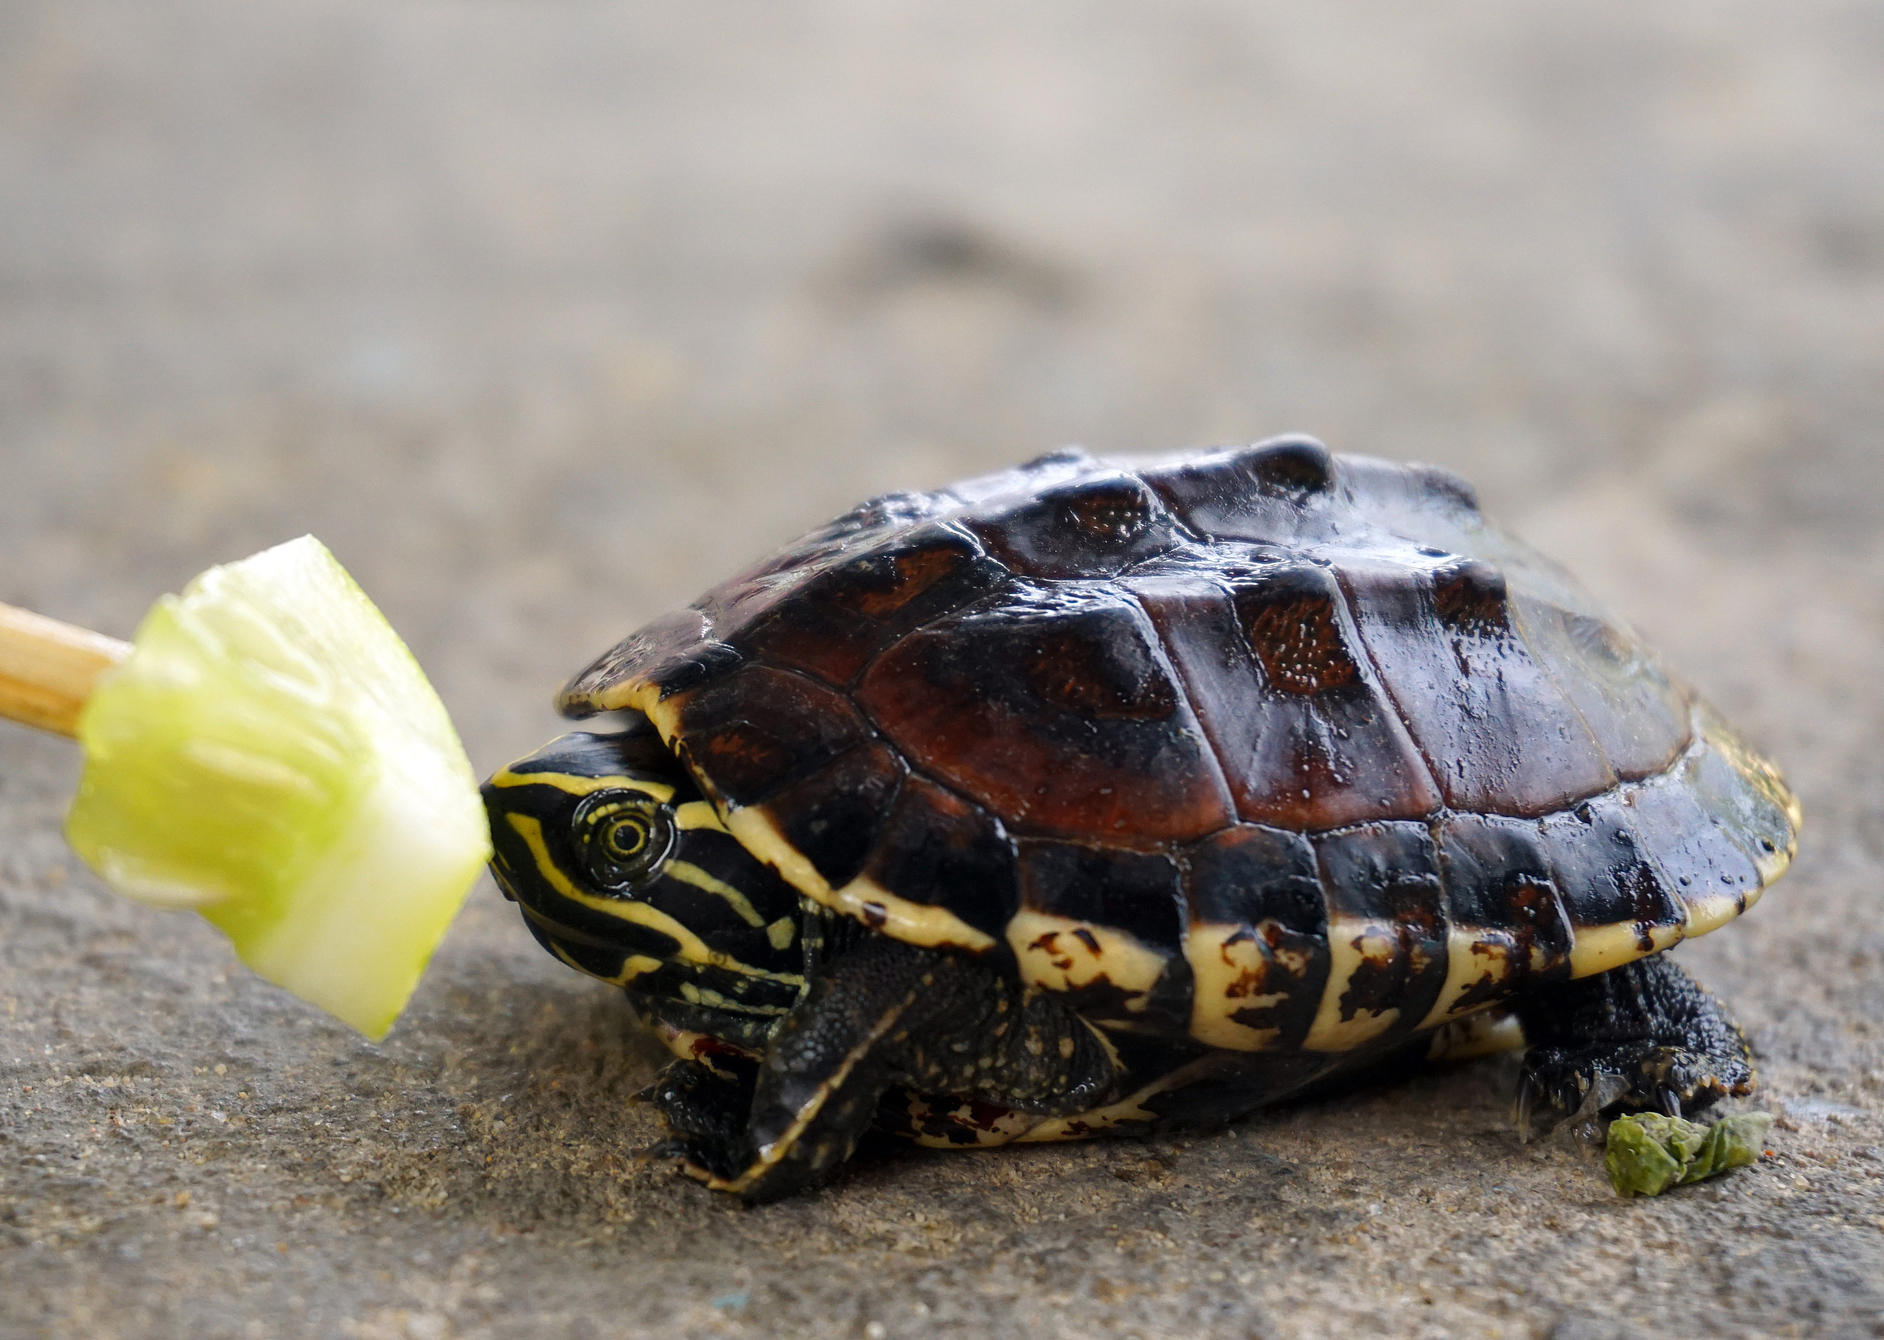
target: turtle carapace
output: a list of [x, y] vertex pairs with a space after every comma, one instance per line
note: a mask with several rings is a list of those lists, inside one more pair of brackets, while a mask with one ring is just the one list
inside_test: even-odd
[[570, 734], [486, 783], [498, 880], [544, 946], [570, 966], [621, 986], [679, 1056], [652, 1089], [684, 1168], [711, 1186], [760, 1200], [811, 1185], [845, 1159], [872, 1123], [935, 1146], [992, 1145], [1221, 1121], [1386, 1059], [1527, 1046], [1523, 1097], [1574, 1109], [1595, 1089], [1621, 1108], [1693, 1109], [1752, 1085], [1746, 1044], [1723, 1010], [1663, 952], [1742, 913], [1791, 860], [1799, 810], [1782, 780], [1558, 567], [1482, 518], [1469, 485], [1442, 470], [1333, 455], [1309, 439], [1115, 462], [1065, 450], [993, 477], [870, 501], [618, 644], [562, 691], [566, 715], [620, 714], [622, 731]]

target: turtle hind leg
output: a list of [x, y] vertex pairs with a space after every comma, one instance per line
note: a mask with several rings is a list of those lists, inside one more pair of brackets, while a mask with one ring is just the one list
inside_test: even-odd
[[1526, 1125], [1531, 1104], [1540, 1097], [1569, 1114], [1590, 1115], [1607, 1108], [1654, 1109], [1677, 1115], [1705, 1107], [1724, 1096], [1749, 1093], [1754, 1085], [1754, 1069], [1746, 1041], [1721, 1004], [1667, 957], [1659, 953], [1592, 976], [1549, 986], [1511, 1002], [1530, 1049], [1525, 1058], [1519, 1101], [1520, 1125]]
[[874, 936], [829, 965], [778, 1031], [759, 1066], [747, 1125], [737, 1145], [705, 1148], [685, 1169], [708, 1185], [753, 1200], [775, 1199], [813, 1185], [848, 1157], [875, 1116], [882, 1094], [895, 1085], [922, 1092], [974, 1093], [1013, 1108], [1052, 1114], [1084, 1110], [1109, 1098], [1115, 1083], [1114, 1064], [1102, 1041], [1069, 1009], [1051, 996], [1030, 994], [975, 960]]

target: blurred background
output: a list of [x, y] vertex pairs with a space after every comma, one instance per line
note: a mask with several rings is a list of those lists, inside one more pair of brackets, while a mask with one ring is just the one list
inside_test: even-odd
[[[1502, 1079], [1400, 1093], [1263, 1127], [1267, 1163], [1159, 1153], [1221, 1190], [1281, 1164], [1317, 1190], [1258, 1212], [1250, 1244], [1208, 1239], [1167, 1206], [1156, 1233], [1183, 1250], [1135, 1261], [1125, 1246], [1156, 1202], [1143, 1152], [1091, 1146], [985, 1161], [919, 1160], [767, 1217], [741, 1217], [618, 1159], [652, 1127], [619, 1002], [530, 945], [488, 882], [386, 1049], [364, 1048], [233, 969], [207, 926], [108, 899], [81, 871], [68, 875], [58, 825], [77, 758], [64, 743], [0, 725], [0, 1325], [242, 1332], [237, 1288], [262, 1290], [272, 1335], [735, 1333], [748, 1286], [775, 1324], [878, 1337], [922, 1269], [958, 1270], [966, 1334], [1403, 1334], [1419, 1252], [1480, 1291], [1424, 1298], [1435, 1332], [1604, 1337], [1624, 1329], [1563, 1329], [1583, 1308], [1629, 1308], [1659, 1333], [1771, 1333], [1806, 1316], [1854, 1319], [1884, 1308], [1875, 1190], [1859, 1151], [1884, 1143], [1884, 8], [1871, 0], [0, 0], [0, 599], [127, 637], [150, 600], [205, 568], [310, 530], [326, 541], [409, 639], [485, 773], [558, 731], [550, 695], [604, 647], [770, 548], [884, 489], [926, 488], [1075, 442], [1098, 451], [1160, 450], [1305, 430], [1337, 449], [1447, 464], [1478, 483], [1488, 509], [1567, 562], [1783, 764], [1807, 800], [1807, 846], [1758, 932], [1710, 937], [1683, 960], [1731, 987], [1776, 1101], [1839, 1108], [1850, 1129], [1798, 1116], [1789, 1149], [1825, 1146], [1872, 1199], [1802, 1163], [1767, 1183], [1793, 1209], [1694, 1198], [1624, 1223], [1582, 1169], [1530, 1170], [1493, 1198], [1474, 1159], [1511, 1159]], [[679, 1292], [623, 1291], [585, 1263], [596, 1225], [665, 1224], [639, 1275]], [[88, 1142], [102, 1100], [61, 1076], [150, 1075], [138, 1140]], [[1702, 1243], [1764, 1242], [1732, 1276], [1669, 1245], [1647, 1265], [1631, 1244], [1645, 1221]], [[1051, 1170], [1065, 1253], [1032, 1229], [1046, 1184], [1009, 1204], [989, 1189], [1018, 1169]], [[540, 1235], [472, 1286], [458, 1253], [521, 1224]], [[844, 1262], [794, 1280], [763, 1274], [787, 1232]], [[1426, 1183], [1369, 1183], [1389, 1147], [1428, 1150]], [[1214, 1311], [1208, 1271], [1230, 1269], [1262, 1323]], [[269, 1138], [208, 1124], [268, 1096]], [[1232, 1262], [1282, 1222], [1301, 1256]]]
[[1309, 430], [1339, 449], [1438, 461], [1466, 471], [1502, 514], [1649, 467], [1736, 529], [1780, 508], [1809, 513], [1828, 537], [1856, 523], [1851, 472], [1871, 471], [1884, 399], [1884, 11], [1872, 4], [1257, 3], [724, 3], [703, 7], [585, 2], [274, 0], [265, 4], [6, 1], [0, 22], [0, 597], [127, 634], [147, 598], [217, 561], [311, 529], [339, 552], [435, 671], [483, 766], [537, 742], [550, 690], [595, 651], [763, 550], [875, 491], [937, 484], [1066, 443], [1140, 451]]

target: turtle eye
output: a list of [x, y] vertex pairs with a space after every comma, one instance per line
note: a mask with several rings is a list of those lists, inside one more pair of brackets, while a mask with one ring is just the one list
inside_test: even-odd
[[673, 846], [674, 832], [666, 807], [636, 792], [612, 791], [591, 794], [578, 808], [574, 817], [575, 841], [592, 885], [604, 891], [632, 894], [632, 886], [644, 881], [665, 861]]

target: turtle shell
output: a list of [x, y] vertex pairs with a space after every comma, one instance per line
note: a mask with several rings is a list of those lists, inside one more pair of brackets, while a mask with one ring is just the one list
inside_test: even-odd
[[623, 709], [647, 714], [742, 841], [812, 899], [907, 941], [992, 956], [1025, 982], [1074, 996], [1086, 1016], [1111, 1027], [1243, 1050], [1346, 1051], [1445, 1023], [1542, 981], [1603, 971], [1719, 925], [1745, 909], [1791, 860], [1799, 811], [1783, 782], [1554, 564], [1482, 518], [1469, 485], [1437, 468], [1334, 455], [1312, 440], [1296, 438], [1167, 458], [1115, 462], [1068, 450], [936, 492], [891, 494], [864, 504], [619, 644], [568, 685], [559, 704], [572, 717]]

